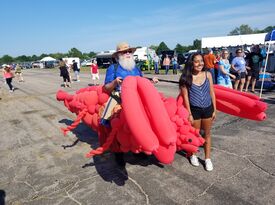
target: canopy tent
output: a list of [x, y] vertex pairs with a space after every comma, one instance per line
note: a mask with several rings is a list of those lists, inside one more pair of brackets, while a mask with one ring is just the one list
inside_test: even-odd
[[234, 46], [250, 45], [255, 44], [264, 44], [266, 33], [261, 33], [259, 34], [238, 35], [232, 36], [212, 37], [206, 37], [202, 38], [202, 48], [210, 48], [217, 47], [215, 48]]
[[46, 57], [42, 58], [40, 61], [44, 62], [51, 61], [55, 61], [57, 60], [49, 56]]
[[266, 33], [265, 40], [266, 41], [270, 42], [268, 44], [268, 49], [266, 58], [265, 63], [263, 75], [262, 84], [261, 83], [260, 97], [261, 99], [263, 86], [264, 85], [264, 81], [266, 70], [268, 59], [270, 51], [271, 42], [274, 41], [275, 41], [275, 29], [272, 30], [272, 31], [267, 34]]

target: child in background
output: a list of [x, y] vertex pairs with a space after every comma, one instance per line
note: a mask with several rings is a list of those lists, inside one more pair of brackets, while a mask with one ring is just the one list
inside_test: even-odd
[[3, 75], [5, 79], [7, 84], [8, 84], [10, 91], [10, 92], [14, 92], [14, 88], [12, 84], [12, 78], [14, 77], [14, 73], [11, 71], [11, 67], [9, 66], [5, 66], [4, 70], [2, 71], [4, 72]]
[[[189, 113], [188, 119], [194, 128], [199, 129], [203, 129], [204, 131], [205, 142], [204, 146], [205, 156], [205, 168], [208, 172], [213, 170], [213, 166], [212, 162], [210, 158], [211, 144], [211, 137], [210, 130], [211, 132], [212, 123], [216, 117], [216, 102], [213, 85], [213, 81], [211, 73], [204, 70], [204, 62], [203, 57], [200, 53], [196, 53], [191, 56], [189, 63], [188, 61], [179, 81], [179, 87], [181, 91], [181, 95], [183, 96], [185, 106]], [[193, 166], [199, 166], [199, 162], [197, 156], [193, 154], [190, 158], [190, 161]]]
[[92, 60], [94, 61], [92, 62], [90, 70], [91, 70], [92, 82], [93, 85], [99, 85], [99, 71], [98, 66], [96, 60]]

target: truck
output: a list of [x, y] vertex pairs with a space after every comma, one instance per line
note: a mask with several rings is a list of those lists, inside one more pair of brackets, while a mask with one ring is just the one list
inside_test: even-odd
[[133, 55], [137, 64], [140, 68], [142, 70], [147, 70], [154, 69], [153, 66], [153, 59], [156, 54], [155, 50], [152, 49], [148, 47], [138, 47], [134, 53]]

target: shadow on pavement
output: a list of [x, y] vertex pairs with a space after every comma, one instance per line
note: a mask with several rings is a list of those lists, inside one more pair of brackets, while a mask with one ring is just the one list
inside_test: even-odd
[[5, 191], [0, 189], [0, 205], [5, 205], [5, 199], [6, 195]]
[[[106, 152], [98, 156], [94, 156], [92, 162], [84, 164], [82, 167], [83, 168], [93, 167], [94, 166], [97, 172], [105, 181], [117, 184], [119, 186], [123, 186], [128, 178], [128, 173], [125, 166], [124, 167], [118, 166], [115, 160], [114, 153]], [[97, 133], [83, 123], [80, 123], [75, 129], [71, 131], [76, 137], [76, 140], [72, 144], [66, 145], [62, 145], [63, 149], [75, 147], [80, 141], [89, 144], [92, 149], [96, 149], [99, 145]], [[165, 167], [153, 156], [148, 156], [144, 154], [125, 153], [124, 158], [125, 162], [132, 165], [138, 165], [143, 166], [154, 165], [160, 168]], [[63, 119], [58, 122], [61, 123], [65, 123], [67, 126], [72, 124], [73, 120]]]
[[275, 104], [275, 98], [271, 98], [271, 97], [267, 99], [262, 100], [268, 104]]

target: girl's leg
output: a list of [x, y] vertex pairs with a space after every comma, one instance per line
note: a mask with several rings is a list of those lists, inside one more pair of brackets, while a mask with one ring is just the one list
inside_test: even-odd
[[205, 155], [205, 159], [210, 159], [211, 145], [211, 132], [212, 122], [212, 118], [208, 118], [206, 119], [202, 119], [201, 126], [202, 130], [203, 129], [205, 133], [205, 142], [204, 147]]
[[8, 84], [10, 91], [13, 91], [12, 80], [12, 78], [6, 78], [6, 83]]
[[165, 66], [166, 70], [166, 75], [167, 75], [169, 70], [169, 66]]
[[249, 85], [251, 80], [251, 76], [247, 76], [247, 78], [245, 90], [247, 93]]
[[24, 82], [23, 76], [21, 72], [20, 74], [20, 81], [23, 82]]
[[245, 78], [241, 78], [240, 83], [240, 90], [242, 93], [243, 89], [245, 82]]
[[238, 88], [240, 80], [235, 80], [234, 87], [235, 90], [238, 90]]
[[256, 78], [252, 78], [252, 82], [251, 89], [252, 92], [255, 92]]

